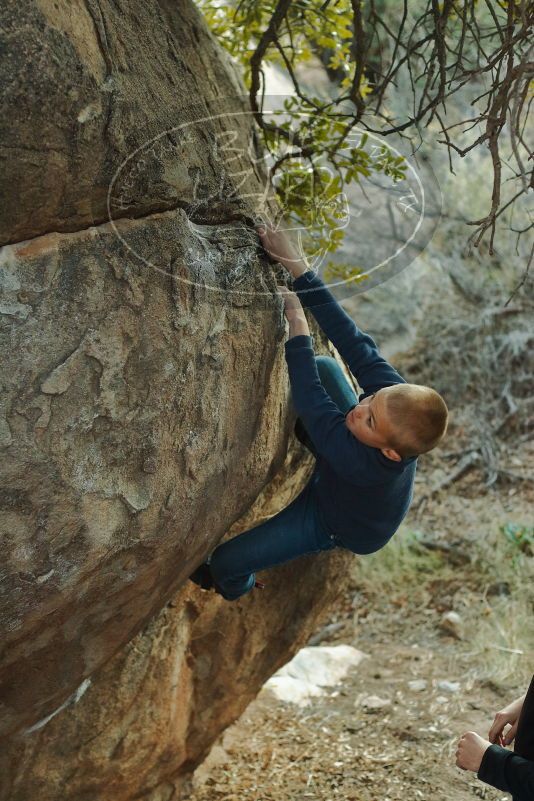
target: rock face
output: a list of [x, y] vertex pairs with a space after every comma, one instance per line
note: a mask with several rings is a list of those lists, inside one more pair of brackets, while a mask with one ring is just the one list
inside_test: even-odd
[[[76, 231], [108, 220], [108, 193], [114, 175], [128, 157], [119, 204], [123, 216], [139, 216], [183, 205], [218, 222], [233, 209], [243, 208], [240, 199], [253, 189], [255, 174], [250, 161], [233, 159], [246, 169], [234, 181], [221, 164], [220, 151], [226, 144], [227, 119], [210, 113], [210, 103], [217, 101], [217, 114], [222, 114], [221, 98], [229, 98], [225, 111], [243, 112], [244, 106], [235, 99], [245, 94], [226, 58], [210, 35], [194, 5], [186, 0], [151, 0], [145, 4], [139, 0], [6, 0], [2, 5], [3, 60], [0, 69], [4, 109], [0, 121], [1, 195], [10, 199], [1, 209], [0, 242], [16, 242], [50, 231]], [[143, 160], [130, 157], [150, 141], [154, 146]], [[203, 195], [210, 198], [198, 211], [199, 177]], [[238, 127], [243, 133], [250, 128], [243, 124]], [[193, 125], [186, 124], [201, 119], [205, 122]]]
[[[2, 529], [4, 536], [2, 611], [4, 654], [2, 664], [2, 726], [5, 734], [50, 713], [166, 601], [210, 547], [249, 506], [283, 458], [283, 436], [286, 399], [284, 367], [280, 351], [281, 327], [278, 313], [233, 306], [231, 292], [224, 303], [212, 301], [195, 288], [186, 291], [166, 273], [125, 262], [121, 244], [113, 234], [101, 229], [73, 235], [46, 235], [24, 245], [4, 247], [4, 273], [14, 288], [4, 294], [8, 304], [25, 308], [4, 330], [4, 433], [2, 467]], [[129, 223], [132, 242], [138, 236], [177, 265], [183, 265], [183, 246], [192, 236], [182, 209]]]
[[[291, 656], [335, 593], [346, 559], [337, 554], [309, 562], [274, 572], [267, 591], [231, 605], [180, 585], [279, 472], [259, 508], [238, 524], [241, 530], [284, 505], [282, 489], [289, 474], [292, 496], [303, 486], [302, 451], [282, 474], [291, 420], [283, 355], [284, 325], [272, 270], [260, 259], [250, 217], [263, 186], [255, 138], [232, 68], [189, 1], [39, 1], [2, 4], [2, 30], [8, 41], [0, 78], [5, 87], [0, 154], [8, 204], [0, 208], [0, 382], [0, 527], [3, 559], [0, 577], [0, 737], [5, 737], [1, 766], [1, 799], [167, 799], [225, 725], [235, 718], [269, 675]], [[69, 699], [78, 701], [46, 722]]]
[[[241, 714], [268, 676], [277, 670], [305, 641], [343, 585], [349, 557], [340, 551], [301, 560], [265, 574], [266, 587], [233, 604], [188, 585], [178, 592], [169, 604], [102, 669], [91, 676], [91, 684], [77, 703], [65, 709], [39, 730], [11, 738], [0, 756], [0, 800], [23, 801], [37, 796], [41, 801], [79, 800], [112, 801], [165, 801], [187, 796], [188, 777], [220, 733]], [[230, 534], [238, 533], [284, 505], [303, 481], [310, 463], [303, 462], [301, 451], [292, 451], [284, 468]]]

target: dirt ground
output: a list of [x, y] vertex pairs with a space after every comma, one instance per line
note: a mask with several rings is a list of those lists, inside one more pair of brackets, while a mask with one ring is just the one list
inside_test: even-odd
[[[521, 648], [511, 647], [501, 610], [508, 607], [515, 614], [515, 595], [510, 589], [514, 569], [507, 563], [501, 583], [498, 565], [488, 574], [470, 551], [487, 535], [490, 539], [506, 521], [526, 522], [532, 502], [532, 486], [526, 481], [484, 490], [477, 472], [471, 472], [449, 489], [412, 510], [400, 534], [417, 531], [423, 539], [447, 545], [440, 551], [428, 550], [433, 563], [406, 564], [399, 572], [394, 564], [384, 568], [360, 559], [356, 565], [353, 584], [313, 643], [351, 645], [368, 655], [343, 681], [305, 707], [284, 703], [263, 690], [238, 722], [227, 731], [195, 775], [191, 801], [333, 801], [338, 798], [347, 801], [453, 801], [510, 799], [508, 795], [479, 782], [474, 775], [454, 767], [454, 754], [459, 736], [469, 728], [485, 735], [496, 712], [524, 691], [526, 678], [534, 669], [531, 598], [519, 637]], [[454, 609], [463, 619], [459, 637], [443, 628], [442, 615]], [[418, 480], [425, 485], [437, 476], [430, 462]], [[403, 582], [402, 569], [412, 571]]]

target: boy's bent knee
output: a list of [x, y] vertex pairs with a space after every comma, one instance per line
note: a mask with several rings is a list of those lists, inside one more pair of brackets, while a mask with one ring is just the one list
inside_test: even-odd
[[334, 358], [329, 356], [320, 355], [315, 357], [318, 372], [321, 379], [331, 376], [337, 376], [343, 375], [341, 368]]
[[327, 369], [335, 368], [333, 369], [339, 369], [339, 366], [337, 362], [333, 357], [325, 355], [316, 355], [315, 358], [317, 364], [323, 366]]

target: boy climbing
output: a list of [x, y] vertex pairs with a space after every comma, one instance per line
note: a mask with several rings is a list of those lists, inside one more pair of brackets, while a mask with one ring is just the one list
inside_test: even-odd
[[[254, 588], [256, 571], [282, 564], [301, 555], [342, 547], [358, 554], [367, 554], [381, 549], [397, 530], [410, 505], [418, 455], [432, 449], [446, 432], [448, 414], [444, 399], [429, 387], [408, 384], [380, 354], [372, 338], [360, 331], [319, 278], [298, 255], [284, 233], [259, 227], [258, 234], [267, 253], [282, 264], [292, 275], [294, 293], [280, 286], [290, 333], [285, 348], [293, 403], [298, 416], [295, 432], [317, 458], [313, 475], [299, 496], [286, 508], [265, 522], [217, 547], [209, 561], [196, 570], [190, 578], [205, 589], [213, 587], [227, 600], [235, 600]], [[311, 312], [324, 332], [343, 358], [363, 391], [358, 399], [337, 362], [329, 357], [315, 355], [307, 321], [300, 299]]]

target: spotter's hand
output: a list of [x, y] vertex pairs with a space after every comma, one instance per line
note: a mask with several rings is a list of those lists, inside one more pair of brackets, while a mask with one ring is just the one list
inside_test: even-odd
[[491, 744], [490, 742], [484, 739], [474, 732], [470, 731], [464, 734], [458, 743], [456, 754], [456, 765], [463, 769], [478, 772], [484, 753]]
[[[496, 744], [499, 744], [503, 747], [509, 745], [514, 741], [517, 731], [519, 719], [526, 695], [523, 695], [498, 712], [495, 716], [494, 721], [489, 732], [489, 741]], [[509, 724], [509, 728], [505, 729]]]

